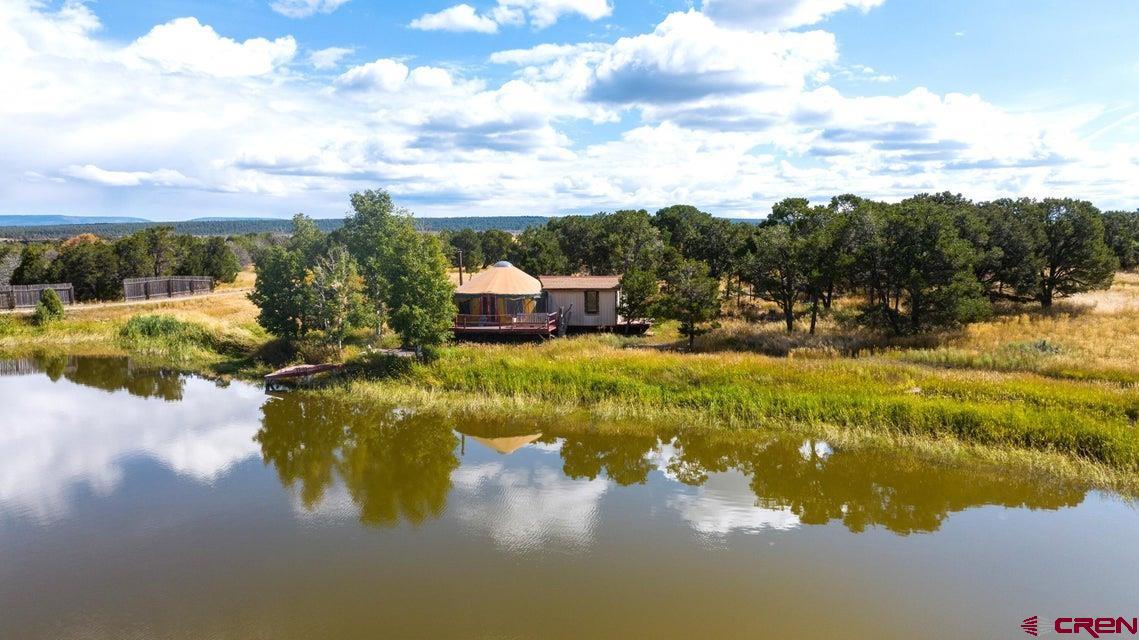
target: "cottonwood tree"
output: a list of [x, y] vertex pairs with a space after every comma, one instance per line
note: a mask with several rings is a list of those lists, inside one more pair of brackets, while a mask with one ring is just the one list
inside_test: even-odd
[[311, 302], [308, 298], [309, 290], [305, 284], [305, 265], [299, 253], [279, 246], [270, 246], [259, 252], [255, 262], [257, 278], [249, 299], [259, 308], [258, 323], [272, 334], [289, 339], [301, 338], [310, 329], [308, 321]]
[[361, 325], [366, 317], [363, 279], [359, 275], [356, 263], [343, 245], [335, 244], [316, 260], [316, 264], [306, 272], [303, 285], [307, 291], [301, 296], [312, 304], [306, 311], [310, 317], [309, 324], [320, 328], [330, 342], [334, 342], [339, 350], [343, 348], [343, 340], [351, 330]]
[[353, 213], [348, 217], [340, 234], [359, 264], [366, 283], [367, 294], [379, 324], [385, 319], [400, 335], [405, 345], [419, 349], [437, 346], [447, 339], [455, 311], [452, 299], [453, 287], [447, 277], [447, 261], [438, 240], [415, 230], [410, 214], [405, 210], [397, 209], [386, 191], [376, 190], [353, 194], [351, 198]]
[[708, 324], [719, 318], [720, 308], [720, 297], [719, 282], [710, 276], [707, 264], [699, 261], [683, 260], [667, 274], [660, 304], [662, 316], [679, 321], [679, 332], [688, 339], [688, 349], [692, 349], [695, 337], [709, 330]]
[[437, 239], [423, 234], [411, 234], [400, 247], [388, 276], [389, 288], [388, 306], [391, 310], [390, 325], [400, 335], [404, 345], [427, 355], [435, 347], [450, 339], [456, 311], [453, 301], [454, 287], [446, 276], [447, 262]]
[[1038, 248], [1040, 263], [1040, 277], [1037, 298], [1043, 307], [1050, 308], [1056, 298], [1092, 290], [1109, 288], [1119, 265], [1118, 261], [1104, 240], [1104, 227], [1098, 210], [1089, 202], [1070, 199], [1045, 199], [1037, 210], [1036, 222], [1044, 239]]

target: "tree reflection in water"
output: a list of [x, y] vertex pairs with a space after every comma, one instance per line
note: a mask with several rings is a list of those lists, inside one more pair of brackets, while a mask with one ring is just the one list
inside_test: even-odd
[[[556, 422], [479, 421], [464, 417], [456, 427], [465, 433], [491, 438], [543, 433], [539, 443], [557, 444], [565, 476], [587, 481], [603, 476], [620, 485], [645, 484], [654, 470], [688, 486], [701, 486], [714, 474], [735, 471], [746, 475], [757, 508], [789, 510], [805, 525], [839, 521], [853, 533], [880, 526], [899, 534], [936, 531], [951, 513], [982, 505], [1053, 509], [1080, 504], [1084, 491], [1017, 475], [959, 465], [936, 465], [895, 450], [831, 450], [825, 443], [794, 437], [776, 437], [748, 431], [725, 432], [701, 431], [608, 434], [567, 429]], [[297, 486], [305, 508], [315, 508], [337, 476], [345, 484], [365, 524], [390, 525], [404, 520], [416, 525], [443, 513], [451, 486], [450, 475], [460, 465], [456, 449], [459, 441], [449, 420], [299, 394], [270, 400], [263, 409], [263, 425], [257, 436], [265, 462], [275, 466], [283, 484]]]
[[313, 509], [321, 500], [336, 476], [341, 480], [358, 508], [360, 520], [366, 524], [388, 526], [404, 521], [417, 525], [442, 514], [451, 485], [450, 474], [460, 464], [454, 452], [459, 439], [449, 426], [438, 420], [373, 405], [365, 405], [300, 394], [290, 394], [270, 399], [263, 407], [262, 426], [255, 437], [261, 448], [264, 462], [274, 466], [282, 483], [291, 487], [299, 484], [300, 499], [306, 508]]
[[123, 390], [134, 396], [145, 398], [160, 398], [167, 401], [177, 401], [182, 399], [184, 390], [184, 376], [176, 372], [137, 365], [126, 357], [82, 357], [56, 354], [24, 359], [5, 361], [0, 369], [0, 373], [10, 375], [20, 375], [43, 372], [53, 383], [63, 379], [73, 383], [110, 392]]

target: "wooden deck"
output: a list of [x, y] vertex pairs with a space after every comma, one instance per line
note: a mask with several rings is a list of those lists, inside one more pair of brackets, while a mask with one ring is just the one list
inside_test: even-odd
[[453, 328], [455, 335], [532, 335], [550, 337], [557, 334], [558, 328], [558, 313], [549, 313], [477, 315], [461, 314], [457, 316]]
[[342, 364], [317, 364], [315, 365], [295, 365], [272, 372], [264, 377], [266, 389], [270, 391], [281, 389], [287, 387], [288, 383], [298, 381], [302, 382], [311, 381], [313, 377], [320, 374], [338, 371], [344, 368]]

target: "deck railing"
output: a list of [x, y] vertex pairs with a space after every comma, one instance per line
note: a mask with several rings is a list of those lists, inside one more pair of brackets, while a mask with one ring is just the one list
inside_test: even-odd
[[455, 318], [455, 329], [508, 331], [513, 330], [537, 330], [551, 331], [556, 330], [558, 313], [527, 313], [523, 314], [460, 314]]

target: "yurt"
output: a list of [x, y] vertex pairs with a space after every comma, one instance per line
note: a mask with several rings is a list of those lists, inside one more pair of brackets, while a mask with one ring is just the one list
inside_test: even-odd
[[505, 261], [501, 261], [477, 274], [455, 290], [455, 301], [460, 316], [474, 316], [493, 317], [514, 316], [544, 312], [542, 282]]

